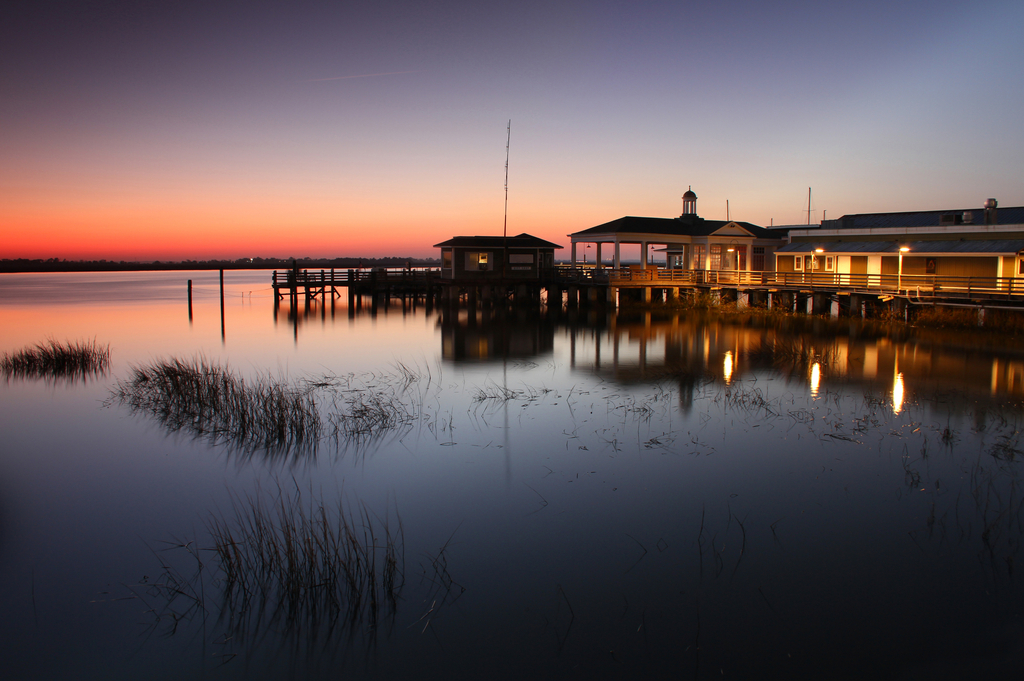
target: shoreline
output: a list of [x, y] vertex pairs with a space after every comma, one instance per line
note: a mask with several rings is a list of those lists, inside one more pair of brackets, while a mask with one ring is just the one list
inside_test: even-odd
[[346, 269], [376, 267], [405, 267], [410, 264], [415, 267], [439, 266], [439, 259], [388, 256], [377, 258], [362, 258], [350, 257], [327, 259], [295, 259], [261, 258], [237, 260], [171, 261], [138, 262], [97, 260], [93, 261], [71, 261], [15, 259], [0, 260], [0, 273], [66, 273], [128, 271], [223, 270], [267, 270], [292, 268], [294, 262], [302, 269]]

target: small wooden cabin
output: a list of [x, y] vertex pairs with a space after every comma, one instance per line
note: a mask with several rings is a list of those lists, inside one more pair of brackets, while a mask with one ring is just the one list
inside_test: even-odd
[[458, 281], [517, 280], [538, 280], [545, 271], [553, 270], [554, 264], [554, 251], [563, 247], [522, 232], [515, 236], [457, 236], [434, 246], [441, 249], [441, 278]]

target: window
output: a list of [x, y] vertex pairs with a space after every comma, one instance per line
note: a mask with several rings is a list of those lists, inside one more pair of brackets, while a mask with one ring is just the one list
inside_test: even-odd
[[701, 244], [697, 244], [692, 246], [692, 265], [691, 269], [697, 270], [701, 270], [705, 269], [705, 245]]
[[534, 260], [533, 254], [516, 254], [514, 253], [509, 255], [509, 262], [512, 264], [533, 264]]
[[714, 270], [718, 270], [722, 268], [722, 244], [712, 244], [710, 247], [710, 262], [709, 269]]
[[825, 271], [834, 271], [834, 256], [825, 256]]
[[443, 269], [452, 269], [452, 251], [449, 249], [443, 249], [442, 252], [442, 265], [441, 265]]
[[755, 271], [763, 271], [765, 268], [765, 247], [761, 246], [753, 246], [752, 269]]
[[794, 256], [794, 270], [799, 271], [803, 269], [803, 256]]
[[490, 252], [466, 252], [465, 267], [467, 271], [483, 271], [490, 270]]

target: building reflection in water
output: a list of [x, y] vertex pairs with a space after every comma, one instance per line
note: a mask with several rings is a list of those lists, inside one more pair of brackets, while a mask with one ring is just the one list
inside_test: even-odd
[[[769, 374], [773, 379], [805, 385], [815, 398], [832, 385], [859, 385], [868, 393], [884, 397], [899, 414], [908, 399], [944, 391], [996, 398], [1024, 397], [1024, 360], [1018, 352], [965, 347], [965, 335], [956, 340], [929, 330], [888, 329], [863, 324], [858, 320], [832, 321], [817, 317], [747, 318], [706, 318], [697, 315], [622, 311], [609, 313], [591, 309], [553, 310], [529, 307], [432, 307], [393, 298], [388, 305], [336, 306], [348, 319], [379, 314], [435, 314], [441, 338], [441, 356], [448, 361], [483, 361], [532, 358], [566, 352], [572, 370], [593, 372], [625, 384], [670, 380], [679, 386], [681, 408], [691, 407], [694, 391], [710, 382], [728, 385]], [[293, 311], [287, 303], [275, 307], [275, 322], [292, 324], [297, 338], [303, 324], [325, 322], [335, 316], [335, 304], [317, 301]], [[569, 347], [556, 348], [556, 336]]]
[[291, 328], [297, 345], [301, 330], [305, 325], [318, 322], [323, 326], [343, 315], [350, 320], [360, 317], [368, 317], [375, 318], [379, 315], [387, 316], [393, 314], [404, 316], [415, 314], [430, 313], [433, 309], [433, 304], [426, 296], [400, 295], [385, 296], [354, 296], [346, 302], [343, 298], [331, 297], [309, 298], [299, 296], [297, 301], [287, 297], [275, 299], [273, 309], [274, 325], [288, 324]]
[[686, 408], [693, 399], [686, 394], [708, 381], [727, 385], [771, 373], [773, 378], [805, 384], [814, 398], [831, 385], [860, 386], [868, 393], [883, 396], [899, 414], [910, 396], [952, 392], [995, 398], [1024, 397], [1024, 360], [1012, 350], [1001, 352], [964, 347], [970, 336], [952, 342], [949, 337], [926, 330], [897, 329], [893, 338], [884, 334], [890, 330], [848, 321], [838, 323], [812, 317], [772, 319], [703, 319], [694, 315], [621, 314], [608, 316], [604, 324], [574, 328], [570, 336], [570, 362], [575, 369], [593, 371], [623, 383], [676, 379], [681, 389], [681, 406]]
[[508, 308], [468, 309], [464, 307], [441, 307], [437, 321], [441, 332], [441, 351], [443, 359], [449, 361], [486, 361], [512, 358], [523, 359], [553, 354], [556, 324], [553, 316], [532, 308]]

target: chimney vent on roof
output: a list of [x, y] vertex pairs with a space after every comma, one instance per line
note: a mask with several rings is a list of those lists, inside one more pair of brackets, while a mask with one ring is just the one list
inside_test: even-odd
[[985, 204], [985, 225], [993, 225], [998, 224], [997, 217], [997, 200], [994, 198], [989, 198]]
[[970, 210], [963, 213], [963, 224], [973, 224], [973, 214]]

